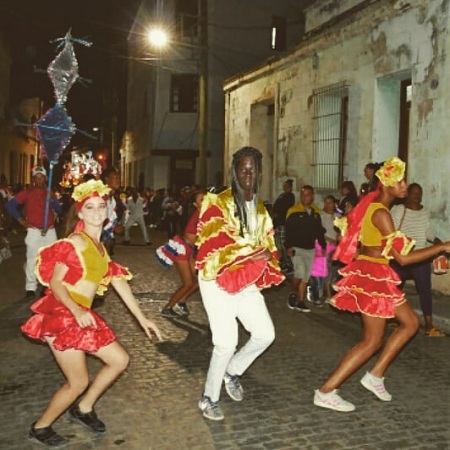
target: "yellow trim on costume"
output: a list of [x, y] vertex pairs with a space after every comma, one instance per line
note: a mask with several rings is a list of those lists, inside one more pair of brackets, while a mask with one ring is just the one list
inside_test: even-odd
[[369, 292], [367, 291], [362, 288], [353, 286], [352, 288], [344, 289], [341, 288], [339, 292], [345, 292], [346, 294], [350, 294], [354, 292], [360, 294], [364, 294], [372, 297], [376, 297], [386, 299], [396, 299], [400, 297], [393, 295], [386, 295], [385, 293], [375, 292], [377, 291]]
[[[102, 254], [91, 239], [85, 232], [81, 232], [75, 233], [81, 236], [86, 244], [85, 248], [81, 250], [76, 247], [71, 239], [67, 238], [61, 239], [53, 243], [41, 250], [38, 254], [37, 262], [35, 268], [35, 272], [38, 280], [42, 285], [49, 286], [49, 282], [45, 282], [40, 275], [39, 267], [42, 263], [42, 254], [44, 249], [48, 247], [57, 247], [63, 242], [69, 243], [72, 250], [75, 254], [78, 260], [79, 267], [80, 274], [79, 278], [73, 283], [67, 281], [67, 275], [72, 268], [62, 260], [54, 262], [66, 265], [69, 269], [62, 283], [68, 291], [72, 299], [77, 303], [85, 307], [90, 308], [93, 300], [74, 290], [74, 287], [81, 281], [87, 281], [98, 286], [96, 293], [101, 295], [107, 290], [107, 286], [113, 277], [103, 277], [99, 271], [88, 273], [87, 268], [86, 261], [92, 261], [96, 258], [98, 262], [96, 269], [100, 268], [104, 262], [108, 271], [110, 259], [105, 248], [102, 243]], [[116, 277], [128, 280], [133, 276], [129, 273], [127, 275], [121, 274]], [[92, 277], [93, 274], [98, 276]]]
[[[397, 285], [400, 283], [395, 281], [390, 277], [381, 278], [379, 277], [375, 277], [369, 274], [363, 273], [362, 273], [358, 270], [355, 271], [347, 271], [346, 274], [350, 275], [354, 275], [371, 280], [376, 281], [380, 281], [380, 280], [384, 282], [393, 283]], [[338, 290], [343, 290], [340, 286]], [[342, 275], [342, 274], [339, 270], [338, 272]]]
[[360, 254], [357, 258], [359, 260], [365, 260], [373, 262], [380, 264], [388, 264], [388, 260], [387, 259], [383, 257], [383, 258], [372, 257], [367, 255]]
[[[347, 292], [347, 296], [348, 295], [354, 298], [355, 304], [357, 308], [360, 313], [370, 317], [377, 317], [386, 319], [395, 317], [395, 313], [391, 316], [384, 316], [377, 314], [370, 314], [363, 310], [358, 300], [358, 297], [350, 292]], [[407, 301], [405, 296], [401, 297], [403, 298], [394, 298], [393, 302], [395, 308], [402, 305], [403, 304]], [[346, 311], [346, 309], [342, 308], [339, 307], [336, 303], [333, 297], [330, 301], [330, 304], [336, 308], [340, 310]]]
[[198, 247], [208, 240], [212, 238], [217, 237], [219, 233], [223, 231], [223, 226], [224, 222], [223, 218], [219, 217], [215, 217], [202, 224], [202, 230], [201, 234], [197, 237], [195, 245]]
[[[86, 273], [86, 266], [82, 257], [82, 252], [77, 249], [71, 239], [63, 238], [53, 243], [48, 245], [47, 248], [52, 246], [57, 245], [62, 242], [66, 242], [70, 244], [78, 258], [82, 271], [81, 275], [78, 281], [84, 278]], [[40, 275], [39, 267], [42, 263], [41, 250], [38, 253], [37, 261], [35, 267], [35, 274], [40, 284], [49, 287], [49, 283], [44, 281]], [[63, 285], [64, 284], [68, 286], [72, 284], [63, 281]], [[63, 261], [56, 261], [65, 265]], [[43, 247], [42, 250], [47, 247]]]
[[390, 253], [394, 245], [394, 241], [398, 240], [402, 240], [402, 247], [398, 252], [403, 256], [407, 255], [415, 245], [415, 241], [409, 238], [402, 232], [397, 230], [385, 237], [386, 241], [385, 246], [382, 251], [382, 256], [390, 260], [394, 258]]
[[346, 216], [341, 216], [343, 217], [336, 217], [333, 222], [333, 225], [338, 228], [341, 232], [341, 236], [345, 236], [348, 230], [348, 220]]
[[[197, 259], [197, 264], [201, 275], [204, 280], [216, 279], [219, 271], [222, 267], [230, 265], [239, 258], [238, 266], [244, 264], [246, 259], [267, 249], [273, 254], [277, 251], [274, 240], [272, 221], [262, 201], [256, 205], [257, 223], [257, 228], [253, 234], [244, 228], [242, 237], [239, 220], [235, 213], [235, 204], [230, 188], [217, 195], [208, 193], [203, 200], [200, 213], [199, 224], [199, 233], [195, 244], [200, 250], [204, 245], [207, 250], [202, 259]], [[218, 209], [217, 215], [207, 216], [209, 209], [214, 207]], [[208, 242], [217, 237], [223, 233], [224, 240], [218, 239], [217, 244]], [[271, 267], [278, 268], [275, 263]], [[225, 243], [226, 239], [230, 241]]]
[[119, 279], [127, 281], [133, 279], [133, 275], [129, 272], [127, 268], [125, 268], [128, 272], [127, 274], [123, 274], [111, 276], [105, 276], [101, 281], [98, 287], [97, 294], [100, 295], [107, 291], [107, 285], [109, 285], [111, 281], [115, 279]]

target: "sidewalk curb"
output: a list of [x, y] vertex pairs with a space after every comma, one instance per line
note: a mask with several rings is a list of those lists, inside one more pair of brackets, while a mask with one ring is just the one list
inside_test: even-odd
[[[449, 336], [450, 336], [450, 318], [439, 315], [433, 314], [433, 325], [443, 331]], [[413, 308], [415, 312], [419, 317], [422, 326], [424, 325], [423, 318], [423, 314], [421, 309]]]

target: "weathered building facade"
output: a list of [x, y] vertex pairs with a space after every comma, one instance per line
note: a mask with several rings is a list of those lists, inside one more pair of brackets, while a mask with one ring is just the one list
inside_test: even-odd
[[[312, 184], [320, 194], [336, 193], [342, 180], [353, 180], [358, 187], [364, 180], [363, 169], [366, 163], [384, 161], [388, 156], [398, 155], [407, 161], [407, 182], [418, 182], [424, 187], [424, 204], [431, 210], [434, 232], [442, 239], [450, 239], [450, 186], [448, 182], [450, 167], [448, 108], [450, 101], [450, 71], [449, 0], [318, 0], [306, 10], [306, 35], [301, 44], [287, 56], [230, 79], [224, 85], [226, 104], [226, 135], [225, 160], [238, 147], [249, 144], [263, 149], [265, 155], [264, 198], [272, 201], [281, 189], [282, 181], [288, 177], [295, 179], [297, 186]], [[436, 281], [438, 288], [448, 290], [445, 276]]]

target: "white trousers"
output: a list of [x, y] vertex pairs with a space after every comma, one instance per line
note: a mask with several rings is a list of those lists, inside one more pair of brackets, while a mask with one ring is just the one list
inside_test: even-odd
[[[203, 303], [207, 313], [211, 330], [214, 347], [207, 375], [204, 392], [213, 401], [219, 401], [220, 393], [224, 376], [226, 372], [232, 375], [242, 375], [255, 359], [267, 349], [273, 341], [275, 337], [274, 327], [263, 297], [256, 285], [252, 285], [237, 294], [228, 293], [218, 286], [215, 280], [209, 281], [202, 280], [199, 275], [199, 285]], [[237, 318], [250, 334], [250, 338], [244, 346], [236, 353], [236, 349], [238, 342], [238, 327]]]
[[131, 214], [130, 214], [124, 226], [124, 240], [129, 242], [130, 238], [130, 229], [136, 222], [140, 226], [145, 242], [148, 243], [149, 241], [147, 230], [144, 218], [144, 216], [135, 216]]
[[35, 273], [36, 262], [39, 249], [51, 244], [57, 240], [56, 230], [53, 228], [48, 229], [46, 235], [42, 237], [40, 229], [32, 228], [27, 228], [27, 233], [25, 238], [26, 250], [25, 277], [26, 276], [25, 290], [35, 291], [37, 287], [37, 279]]

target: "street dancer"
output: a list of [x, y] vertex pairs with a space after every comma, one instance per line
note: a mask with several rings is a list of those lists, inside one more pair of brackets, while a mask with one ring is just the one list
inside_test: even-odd
[[[259, 150], [251, 147], [243, 147], [233, 155], [230, 175], [231, 187], [218, 194], [207, 194], [204, 198], [201, 209], [198, 230], [196, 266], [199, 272], [198, 278], [202, 300], [208, 316], [214, 346], [203, 394], [199, 402], [199, 407], [206, 418], [217, 421], [225, 419], [219, 403], [221, 388], [224, 381], [227, 393], [235, 401], [243, 401], [243, 389], [240, 382], [240, 377], [259, 355], [265, 351], [275, 338], [274, 327], [260, 290], [282, 282], [284, 278], [279, 268], [272, 221], [262, 201], [258, 199], [262, 170], [262, 156]], [[238, 319], [251, 336], [247, 343], [235, 354], [238, 341]]]
[[[195, 210], [191, 215], [185, 228], [183, 236], [177, 235], [156, 250], [156, 255], [157, 259], [165, 268], [169, 268], [174, 264], [181, 278], [182, 284], [173, 294], [161, 312], [161, 316], [167, 318], [179, 318], [179, 314], [186, 316], [190, 314], [186, 304], [188, 297], [198, 290], [198, 284], [195, 272], [195, 243], [197, 235], [197, 226], [201, 204], [206, 191], [200, 190], [194, 194], [193, 203]], [[173, 311], [175, 306], [177, 312]]]
[[[126, 280], [132, 276], [125, 268], [110, 260], [105, 248], [100, 242], [100, 238], [107, 211], [106, 199], [110, 189], [100, 181], [91, 180], [78, 186], [73, 191], [77, 224], [73, 234], [40, 250], [36, 270], [40, 282], [49, 287], [45, 296], [34, 303], [31, 308], [35, 314], [21, 327], [26, 336], [44, 341], [49, 345], [55, 359], [66, 379], [66, 383], [54, 394], [42, 416], [32, 424], [29, 434], [30, 439], [49, 446], [57, 447], [66, 444], [68, 440], [51, 429], [53, 422], [68, 408], [69, 419], [82, 425], [94, 432], [103, 433], [106, 429], [105, 424], [95, 414], [94, 405], [99, 398], [128, 366], [129, 356], [123, 347], [117, 342], [115, 334], [101, 317], [90, 309], [95, 292], [104, 291], [110, 282], [150, 339], [153, 331], [160, 340], [161, 335], [156, 324], [145, 317], [139, 307]], [[104, 364], [90, 385], [86, 361], [86, 353], [97, 356]]]
[[[431, 247], [410, 251], [415, 243], [401, 232], [395, 229], [388, 209], [396, 198], [405, 198], [407, 194], [407, 186], [404, 178], [405, 170], [405, 163], [395, 156], [386, 161], [376, 173], [379, 180], [378, 189], [365, 196], [341, 223], [343, 236], [333, 257], [348, 265], [339, 270], [343, 278], [335, 284], [336, 293], [330, 303], [339, 309], [361, 313], [363, 328], [363, 336], [360, 342], [350, 350], [320, 389], [315, 391], [314, 404], [318, 406], [344, 412], [353, 411], [356, 406], [338, 396], [338, 389], [342, 383], [371, 358], [382, 346], [387, 319], [395, 317], [399, 323], [399, 327], [393, 331], [384, 346], [371, 371], [366, 373], [360, 381], [363, 386], [382, 401], [391, 401], [392, 397], [384, 385], [384, 375], [391, 363], [404, 346], [417, 332], [419, 324], [418, 318], [398, 287], [401, 281], [398, 275], [389, 265], [389, 260], [395, 259], [400, 265], [412, 264], [433, 257], [441, 252], [450, 250], [450, 242], [440, 243]], [[361, 246], [357, 258], [353, 260], [359, 240]]]

